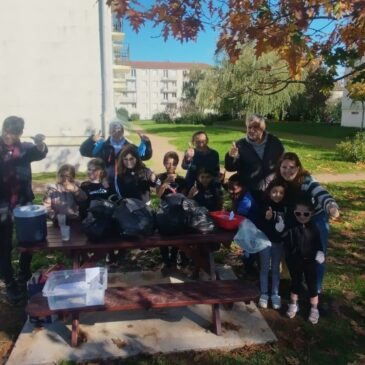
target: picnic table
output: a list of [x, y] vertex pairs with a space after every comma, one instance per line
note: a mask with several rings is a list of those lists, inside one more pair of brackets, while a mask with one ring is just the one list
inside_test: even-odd
[[41, 293], [37, 294], [30, 299], [26, 308], [27, 313], [32, 316], [41, 317], [57, 314], [62, 316], [70, 314], [72, 318], [72, 325], [71, 342], [72, 346], [78, 346], [79, 318], [81, 312], [100, 311], [119, 311], [144, 308], [157, 308], [186, 306], [196, 304], [212, 304], [212, 316], [214, 331], [217, 335], [221, 335], [221, 322], [219, 308], [219, 304], [239, 302], [249, 302], [258, 298], [260, 292], [252, 283], [246, 283], [236, 280], [219, 280], [215, 267], [213, 253], [221, 244], [230, 245], [235, 232], [222, 230], [207, 234], [191, 233], [175, 236], [163, 236], [157, 233], [147, 237], [120, 238], [108, 239], [102, 242], [94, 243], [90, 242], [82, 232], [80, 224], [75, 223], [71, 227], [70, 241], [62, 242], [59, 228], [49, 224], [47, 239], [43, 242], [21, 246], [19, 251], [33, 253], [39, 251], [60, 251], [71, 254], [73, 261], [73, 268], [77, 270], [80, 266], [80, 257], [85, 257], [85, 253], [92, 252], [103, 254], [112, 250], [144, 249], [168, 245], [176, 246], [194, 258], [194, 262], [207, 272], [210, 277], [210, 281], [202, 281], [178, 283], [158, 284], [135, 287], [118, 287], [108, 288], [105, 293], [105, 302], [103, 306], [86, 307], [58, 310], [50, 310], [47, 299]]

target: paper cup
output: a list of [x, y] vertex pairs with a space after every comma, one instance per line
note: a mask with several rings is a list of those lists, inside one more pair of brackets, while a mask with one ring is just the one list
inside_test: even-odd
[[66, 215], [64, 214], [57, 214], [57, 219], [59, 227], [65, 226], [66, 224]]
[[66, 225], [62, 225], [60, 226], [62, 241], [69, 241], [70, 237], [70, 226]]

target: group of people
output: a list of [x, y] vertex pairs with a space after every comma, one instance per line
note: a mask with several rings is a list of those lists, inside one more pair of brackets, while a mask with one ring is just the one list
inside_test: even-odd
[[[109, 136], [106, 140], [99, 133], [87, 138], [80, 147], [80, 154], [90, 158], [87, 167], [88, 180], [80, 184], [75, 179], [75, 168], [67, 163], [59, 168], [57, 175], [57, 182], [48, 186], [44, 198], [50, 218], [55, 220], [58, 214], [65, 214], [70, 219], [85, 217], [92, 200], [110, 197], [113, 193], [124, 198], [136, 198], [150, 205], [151, 188], [155, 188], [157, 197], [164, 199], [170, 194], [181, 193], [194, 200], [212, 212], [223, 208], [223, 187], [227, 190], [232, 200], [232, 209], [251, 220], [270, 240], [271, 245], [259, 252], [260, 264], [260, 307], [267, 308], [270, 299], [274, 309], [282, 307], [279, 293], [280, 273], [280, 260], [284, 251], [291, 278], [290, 299], [287, 315], [292, 319], [298, 310], [298, 298], [304, 275], [311, 299], [311, 308], [309, 319], [313, 324], [318, 322], [318, 295], [321, 291], [324, 272], [324, 258], [326, 254], [329, 229], [329, 217], [339, 217], [339, 211], [335, 200], [303, 167], [296, 153], [286, 152], [280, 140], [266, 131], [265, 118], [254, 114], [246, 122], [247, 132], [246, 136], [234, 142], [225, 156], [224, 169], [233, 173], [226, 182], [220, 175], [219, 153], [210, 147], [207, 133], [203, 130], [194, 133], [181, 165], [187, 172], [185, 177], [176, 174], [180, 156], [174, 151], [168, 151], [163, 158], [164, 172], [156, 174], [145, 166], [144, 162], [152, 157], [152, 147], [149, 138], [140, 133], [140, 145], [136, 146], [125, 139], [123, 125], [117, 121], [110, 123]], [[12, 209], [17, 205], [30, 203], [34, 197], [31, 188], [31, 176], [30, 163], [45, 157], [47, 153], [43, 135], [36, 135], [34, 144], [19, 141], [25, 122], [19, 117], [9, 117], [4, 121], [0, 143], [0, 181], [1, 187], [0, 204], [0, 233], [5, 239], [0, 247], [0, 272], [5, 282], [9, 301], [16, 302], [19, 297], [19, 288], [30, 276], [30, 256], [23, 254], [20, 260], [18, 281], [15, 281], [11, 264]], [[177, 249], [164, 247], [161, 252], [165, 267], [175, 267], [177, 260]], [[271, 292], [269, 288], [269, 271], [271, 267], [272, 276]]]

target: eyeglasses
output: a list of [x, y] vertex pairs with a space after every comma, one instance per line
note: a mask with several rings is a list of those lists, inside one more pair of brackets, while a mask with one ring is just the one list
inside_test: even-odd
[[306, 212], [294, 211], [295, 216], [299, 217], [301, 216], [308, 217], [312, 214], [310, 212]]

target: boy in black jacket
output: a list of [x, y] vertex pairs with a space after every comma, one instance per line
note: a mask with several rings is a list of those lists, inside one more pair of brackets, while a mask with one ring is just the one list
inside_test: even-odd
[[290, 303], [287, 312], [288, 318], [294, 318], [299, 309], [297, 302], [299, 293], [301, 289], [303, 273], [307, 285], [310, 296], [311, 309], [308, 319], [312, 324], [316, 324], [319, 319], [318, 305], [317, 278], [317, 266], [316, 262], [323, 263], [325, 259], [318, 229], [311, 220], [313, 208], [311, 203], [307, 199], [300, 198], [295, 205], [294, 213], [297, 223], [297, 225], [290, 229], [287, 233], [284, 239], [284, 246], [286, 257], [286, 261], [291, 277], [291, 290]]

